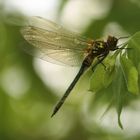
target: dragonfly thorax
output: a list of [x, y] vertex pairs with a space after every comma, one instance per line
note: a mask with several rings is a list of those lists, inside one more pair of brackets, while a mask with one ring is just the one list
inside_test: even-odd
[[95, 42], [92, 49], [92, 54], [95, 56], [97, 56], [109, 50], [107, 48], [106, 42], [102, 41], [95, 41]]
[[108, 36], [106, 43], [105, 41], [95, 41], [95, 42], [92, 49], [92, 54], [96, 56], [104, 54], [108, 54], [110, 50], [111, 51], [115, 51], [118, 47], [117, 48], [118, 39], [112, 36]]

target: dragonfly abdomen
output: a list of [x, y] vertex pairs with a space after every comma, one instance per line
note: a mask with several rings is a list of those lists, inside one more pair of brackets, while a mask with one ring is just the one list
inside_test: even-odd
[[83, 73], [87, 70], [89, 66], [87, 65], [83, 62], [83, 63], [78, 73], [71, 84], [70, 85], [62, 97], [56, 105], [52, 114], [51, 117], [53, 117], [57, 112], [63, 104], [70, 93], [76, 84], [77, 82], [80, 78]]

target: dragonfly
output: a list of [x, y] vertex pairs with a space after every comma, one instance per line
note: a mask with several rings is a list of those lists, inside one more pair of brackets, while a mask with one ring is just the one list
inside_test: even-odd
[[[119, 49], [118, 44], [118, 40], [121, 38], [117, 38], [113, 36], [108, 36], [106, 40], [95, 40], [87, 38], [82, 36], [77, 33], [70, 31], [59, 25], [49, 20], [39, 17], [31, 17], [28, 22], [26, 26], [25, 26], [21, 29], [21, 33], [26, 41], [30, 44], [31, 44], [31, 47], [27, 47], [25, 50], [30, 54], [34, 56], [36, 56], [46, 61], [54, 62], [57, 64], [76, 66], [81, 65], [80, 69], [76, 76], [61, 98], [56, 105], [51, 116], [52, 117], [55, 115], [64, 103], [66, 99], [73, 89], [76, 84], [80, 78], [90, 66], [94, 70], [98, 64], [102, 63], [103, 65], [103, 60], [107, 57], [109, 53], [115, 51]], [[97, 60], [95, 64], [92, 64], [95, 59]]]

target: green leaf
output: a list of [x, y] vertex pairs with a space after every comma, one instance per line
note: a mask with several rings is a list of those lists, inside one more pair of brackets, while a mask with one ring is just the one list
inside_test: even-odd
[[[115, 68], [115, 75], [114, 73], [112, 81], [108, 87], [103, 87], [101, 90], [97, 91], [94, 97], [93, 103], [92, 104], [92, 108], [93, 108], [99, 104], [100, 104], [104, 105], [102, 103], [104, 102], [105, 105], [106, 101], [107, 103], [112, 106], [107, 107], [109, 108], [114, 106], [116, 109], [118, 116], [118, 124], [122, 130], [123, 128], [123, 126], [121, 122], [121, 115], [123, 107], [126, 101], [128, 101], [129, 97], [130, 94], [128, 92], [125, 81], [121, 67], [118, 64]], [[107, 78], [106, 80], [108, 80]]]
[[96, 92], [103, 88], [104, 77], [105, 75], [105, 71], [103, 66], [99, 65], [94, 72], [94, 74], [92, 74], [90, 84], [90, 91]]
[[[135, 91], [136, 89], [138, 93], [139, 90], [138, 90], [140, 87], [139, 79], [140, 77], [140, 31], [136, 33], [135, 33], [128, 42], [128, 48], [132, 48], [128, 50], [127, 55], [128, 53], [128, 58], [132, 61], [133, 65], [134, 68], [131, 70], [133, 81], [136, 81], [134, 82], [135, 83], [131, 82], [133, 86], [133, 89], [134, 87], [136, 88]], [[135, 82], [138, 81], [137, 83]], [[137, 73], [136, 71], [137, 69]], [[136, 93], [136, 91], [134, 92]]]
[[127, 87], [129, 92], [133, 94], [137, 94], [139, 93], [138, 80], [138, 72], [136, 68], [133, 64], [131, 60], [125, 57], [127, 56], [124, 54], [121, 56], [121, 64], [123, 72]]
[[128, 48], [132, 48], [133, 49], [129, 49], [127, 53], [128, 53], [128, 58], [131, 59], [131, 60], [138, 70], [139, 73], [140, 68], [139, 70], [140, 62], [140, 32], [138, 32], [134, 34], [128, 42]]
[[111, 83], [113, 79], [115, 72], [115, 66], [116, 58], [118, 54], [119, 51], [116, 51], [113, 55], [109, 55], [103, 62], [106, 67], [106, 69], [103, 65], [99, 64], [92, 75], [90, 83], [90, 90], [94, 92], [96, 92], [102, 89], [103, 88], [107, 88]]
[[116, 108], [118, 116], [118, 125], [121, 126], [119, 127], [123, 129], [123, 124], [122, 126], [121, 120], [120, 118], [124, 102], [125, 98], [127, 98], [128, 92], [126, 87], [125, 82], [123, 75], [123, 74], [120, 67], [118, 65], [116, 68], [116, 74], [113, 81], [111, 87], [112, 85], [112, 92], [114, 96], [114, 104]]

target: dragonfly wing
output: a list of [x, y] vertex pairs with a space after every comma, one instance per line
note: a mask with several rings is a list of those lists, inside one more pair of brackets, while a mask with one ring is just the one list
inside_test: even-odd
[[81, 65], [82, 62], [84, 58], [83, 54], [85, 54], [81, 51], [82, 52], [76, 51], [75, 52], [72, 50], [65, 49], [61, 50], [57, 49], [44, 49], [44, 47], [39, 48], [39, 49], [35, 47], [25, 43], [23, 44], [22, 44], [21, 48], [26, 52], [31, 55], [39, 58], [46, 61], [56, 64], [66, 66], [64, 65], [76, 66]]
[[[78, 62], [78, 60], [83, 60], [83, 59], [85, 55], [85, 51], [89, 44], [89, 40], [69, 31], [66, 30], [62, 27], [50, 21], [42, 19], [43, 18], [34, 17], [35, 21], [31, 23], [37, 22], [34, 24], [30, 24], [22, 29], [21, 32], [26, 40], [35, 47], [32, 49], [35, 49], [42, 53], [41, 58], [45, 60], [46, 60], [47, 57], [49, 57], [61, 62], [65, 64], [74, 65], [80, 64]], [[29, 49], [29, 53], [32, 53], [31, 49]], [[28, 52], [28, 48], [26, 48], [27, 53]], [[37, 57], [39, 56], [38, 54]], [[43, 57], [44, 54], [44, 59]]]
[[74, 35], [79, 36], [82, 40], [82, 37], [84, 41], [85, 38], [80, 36], [78, 33], [72, 32], [66, 29], [62, 26], [51, 21], [43, 18], [42, 17], [34, 16], [30, 18], [29, 19], [27, 23], [28, 27], [30, 25], [31, 26], [43, 29], [43, 30], [47, 30], [53, 32], [58, 32], [64, 35], [73, 36]]
[[79, 53], [78, 54], [70, 50], [53, 50], [49, 49], [51, 50], [47, 50], [46, 55], [47, 56], [53, 59], [54, 60], [58, 61], [58, 59], [60, 63], [67, 64], [71, 66], [74, 66], [81, 65], [82, 62], [84, 57], [83, 54], [83, 52]]
[[[21, 44], [21, 49], [22, 49], [27, 53], [31, 55], [39, 58], [46, 61], [59, 65], [65, 66], [67, 65], [72, 66], [76, 66], [81, 65], [83, 58], [83, 53], [80, 53], [77, 57], [77, 54], [72, 52], [73, 53], [68, 52], [67, 54], [66, 51], [60, 50], [54, 50], [48, 49], [48, 50], [44, 52], [42, 49], [38, 49], [26, 43], [22, 43], [24, 44]], [[70, 57], [66, 55], [70, 54]], [[77, 58], [78, 59], [73, 59], [73, 58]], [[61, 56], [60, 58], [60, 54], [61, 52]]]

